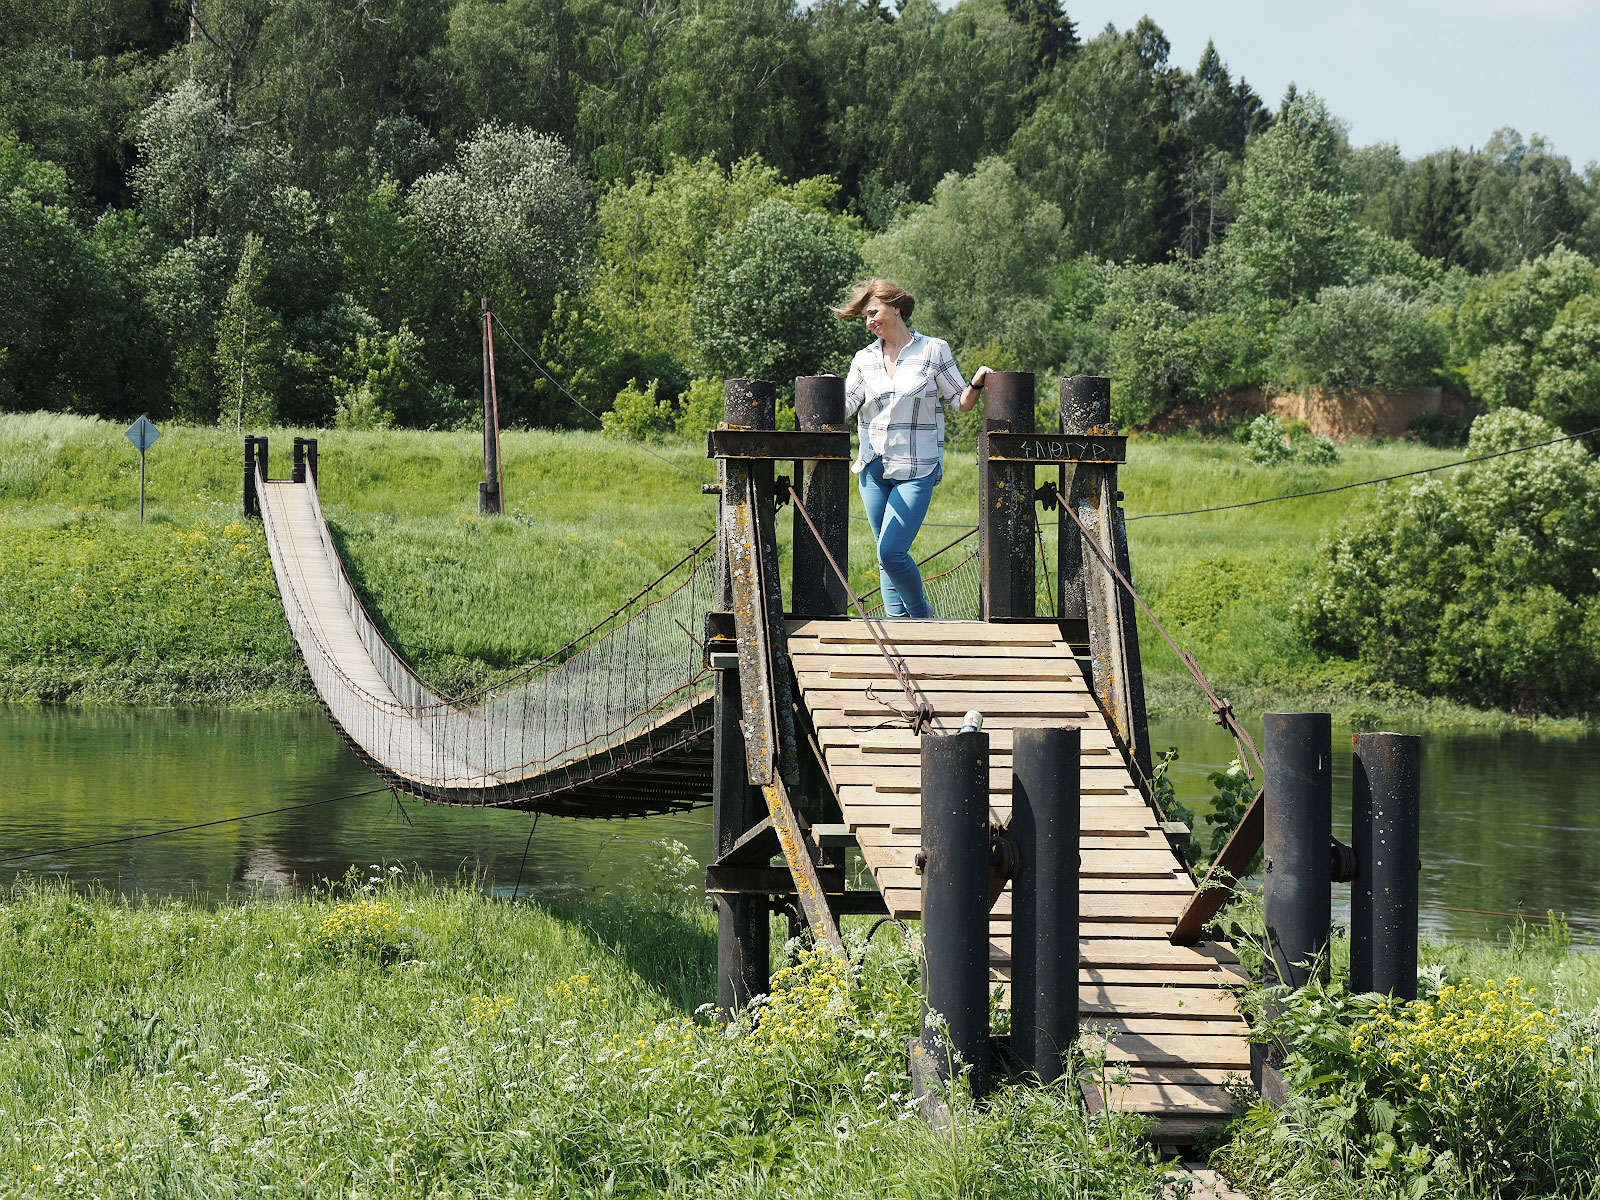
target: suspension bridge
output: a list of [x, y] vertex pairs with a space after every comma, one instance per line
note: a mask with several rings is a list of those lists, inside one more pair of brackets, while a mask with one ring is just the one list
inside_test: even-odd
[[[1032, 376], [998, 374], [991, 383], [980, 451], [981, 529], [943, 549], [927, 573], [936, 620], [882, 620], [848, 591], [848, 440], [838, 379], [798, 380], [799, 431], [773, 430], [771, 385], [729, 380], [726, 424], [709, 438], [718, 467], [718, 532], [563, 651], [471, 695], [443, 697], [428, 688], [385, 640], [348, 577], [318, 500], [316, 443], [297, 441], [292, 478], [269, 478], [265, 439], [246, 439], [245, 510], [261, 517], [287, 621], [327, 715], [357, 755], [394, 790], [433, 802], [600, 818], [647, 816], [712, 804], [716, 856], [706, 876], [719, 908], [719, 998], [731, 1008], [765, 989], [770, 912], [787, 911], [820, 941], [837, 943], [841, 915], [869, 913], [904, 922], [924, 916], [924, 738], [958, 733], [969, 709], [984, 715], [989, 884], [981, 919], [989, 988], [1009, 1002], [1015, 956], [1016, 870], [1007, 866], [1017, 762], [1029, 730], [1065, 727], [1077, 730], [1076, 926], [1075, 1021], [1106, 1036], [1106, 1071], [1078, 1080], [1088, 1104], [1149, 1115], [1155, 1141], [1181, 1145], [1233, 1113], [1228, 1078], [1249, 1073], [1252, 1053], [1230, 986], [1243, 977], [1231, 947], [1204, 934], [1220, 900], [1191, 877], [1179, 848], [1182, 834], [1155, 805], [1117, 469], [1124, 443], [1109, 427], [1104, 381], [1064, 381], [1062, 434], [1034, 434]], [[1051, 612], [1037, 615], [1037, 503], [1056, 508], [1062, 527]], [[796, 509], [789, 597], [778, 574], [775, 510], [784, 502]], [[1223, 865], [1253, 853], [1248, 828]], [[1055, 467], [1057, 480], [1036, 485], [1040, 465]], [[774, 474], [777, 462], [794, 462], [792, 480]]]

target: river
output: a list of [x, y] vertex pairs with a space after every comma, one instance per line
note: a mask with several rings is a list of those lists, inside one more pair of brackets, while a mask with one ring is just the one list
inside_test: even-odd
[[[190, 897], [208, 902], [324, 881], [379, 864], [429, 872], [436, 878], [477, 877], [502, 895], [514, 890], [551, 900], [578, 893], [597, 897], [651, 884], [650, 865], [664, 841], [679, 841], [703, 864], [709, 847], [708, 810], [673, 818], [594, 822], [511, 813], [396, 803], [344, 746], [320, 713], [261, 713], [197, 710], [76, 710], [0, 706], [0, 861], [46, 849], [52, 853], [0, 864], [0, 885], [22, 874], [100, 886], [132, 895]], [[1504, 935], [1510, 913], [1565, 912], [1578, 942], [1600, 946], [1600, 737], [1544, 740], [1529, 733], [1450, 732], [1424, 736], [1421, 898], [1424, 931], [1445, 938], [1491, 940]], [[1152, 728], [1153, 745], [1180, 747], [1175, 776], [1180, 797], [1194, 805], [1210, 794], [1205, 772], [1227, 765], [1234, 748], [1224, 732], [1204, 721], [1167, 721]], [[1348, 731], [1335, 730], [1335, 832], [1348, 838], [1351, 749]], [[69, 851], [63, 848], [273, 810], [289, 810], [172, 834]], [[1336, 912], [1347, 911], [1348, 887], [1336, 887]]]

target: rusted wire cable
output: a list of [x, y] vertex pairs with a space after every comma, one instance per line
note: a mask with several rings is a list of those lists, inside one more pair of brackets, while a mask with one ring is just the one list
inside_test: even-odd
[[1213, 710], [1218, 724], [1228, 730], [1233, 737], [1248, 777], [1256, 778], [1245, 760], [1246, 750], [1264, 777], [1264, 766], [1252, 738], [1234, 714], [1230, 703], [1218, 697], [1193, 655], [1181, 649], [1131, 583], [1103, 550], [1090, 530], [1067, 504], [1060, 509], [1078, 526], [1084, 537], [1084, 541], [1119, 584], [1140, 608], [1160, 635], [1189, 671]]
[[868, 615], [864, 605], [851, 588], [848, 579], [798, 497], [798, 489], [790, 489], [790, 501], [805, 522], [828, 564], [840, 581], [867, 627], [877, 647], [901, 686], [911, 707], [911, 712], [900, 714], [909, 724], [913, 733], [919, 733], [932, 722], [934, 715], [932, 707], [918, 695], [914, 682], [902, 661], [891, 654], [877, 626], [878, 621]]

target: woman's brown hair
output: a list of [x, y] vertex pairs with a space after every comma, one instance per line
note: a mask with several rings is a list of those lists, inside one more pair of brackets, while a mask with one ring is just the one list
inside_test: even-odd
[[912, 295], [893, 281], [882, 278], [873, 278], [862, 283], [853, 290], [849, 300], [845, 305], [833, 309], [833, 314], [839, 319], [850, 319], [862, 316], [868, 299], [875, 297], [897, 309], [902, 319], [907, 321], [911, 318], [916, 302]]

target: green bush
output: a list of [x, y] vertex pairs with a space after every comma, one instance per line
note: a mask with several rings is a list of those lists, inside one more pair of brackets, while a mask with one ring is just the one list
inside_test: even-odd
[[1295, 456], [1283, 424], [1275, 415], [1264, 413], [1252, 420], [1246, 431], [1246, 452], [1251, 461], [1261, 465], [1279, 465], [1289, 461]]
[[[1600, 693], [1600, 552], [1593, 531], [1600, 526], [1600, 464], [1579, 443], [1567, 442], [1492, 460], [1387, 493], [1326, 540], [1306, 595], [1292, 607], [1296, 630], [1310, 645], [1366, 662], [1378, 677], [1424, 692], [1527, 710], [1590, 705]], [[1468, 449], [1484, 455], [1549, 439], [1558, 431], [1536, 416], [1508, 408], [1479, 419], [1473, 426]]]
[[795, 377], [844, 367], [860, 331], [833, 317], [829, 306], [839, 302], [850, 283], [864, 272], [864, 264], [850, 233], [821, 214], [802, 212], [782, 200], [769, 200], [714, 244], [694, 295], [690, 325], [704, 374], [725, 378], [761, 378], [790, 388]]
[[657, 439], [675, 428], [678, 413], [672, 397], [659, 397], [659, 380], [652, 379], [642, 389], [636, 380], [630, 380], [627, 386], [617, 394], [612, 409], [601, 415], [602, 428], [606, 433], [639, 441]]
[[1445, 327], [1432, 319], [1426, 304], [1406, 300], [1380, 282], [1355, 286], [1323, 288], [1314, 302], [1303, 303], [1285, 315], [1278, 333], [1274, 356], [1275, 376], [1288, 386], [1397, 389], [1431, 382], [1448, 357], [1448, 338]]
[[1471, 422], [1452, 414], [1442, 413], [1421, 413], [1408, 424], [1407, 431], [1420, 441], [1430, 446], [1441, 448], [1456, 448], [1466, 446]]
[[[1595, 1141], [1600, 1132], [1593, 1047], [1584, 1043], [1586, 1022], [1565, 1019], [1517, 977], [1445, 983], [1437, 967], [1417, 1002], [1312, 985], [1291, 994], [1274, 991], [1273, 1013], [1256, 1023], [1256, 1035], [1291, 1048], [1285, 1071], [1292, 1090], [1286, 1108], [1276, 1116], [1263, 1104], [1250, 1113], [1217, 1162], [1235, 1183], [1257, 1194], [1306, 1195], [1300, 1175], [1308, 1158], [1320, 1164], [1312, 1170], [1366, 1181], [1376, 1195], [1590, 1196], [1600, 1174]], [[1283, 1153], [1292, 1144], [1302, 1153]]]
[[702, 441], [707, 432], [717, 427], [723, 419], [724, 404], [723, 385], [720, 381], [708, 378], [694, 378], [683, 396], [682, 410], [677, 421], [677, 429], [680, 434]]

